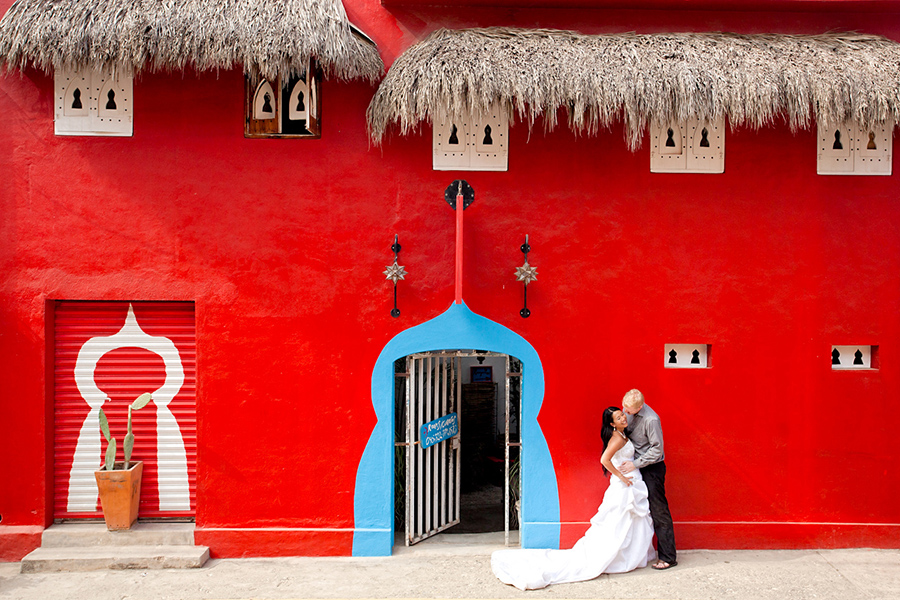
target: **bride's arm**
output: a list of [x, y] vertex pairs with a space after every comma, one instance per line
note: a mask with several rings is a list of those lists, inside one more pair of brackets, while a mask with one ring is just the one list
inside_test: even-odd
[[607, 446], [602, 455], [600, 460], [602, 465], [611, 473], [617, 477], [627, 486], [633, 485], [632, 480], [623, 474], [612, 464], [611, 459], [616, 452], [624, 446], [626, 440], [616, 433]]

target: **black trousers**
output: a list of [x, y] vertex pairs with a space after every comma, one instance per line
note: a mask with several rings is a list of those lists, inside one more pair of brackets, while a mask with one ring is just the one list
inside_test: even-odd
[[673, 523], [665, 493], [665, 483], [666, 467], [664, 461], [640, 468], [640, 472], [648, 490], [648, 496], [651, 514], [657, 539], [657, 547], [659, 559], [670, 564], [676, 562], [676, 550]]

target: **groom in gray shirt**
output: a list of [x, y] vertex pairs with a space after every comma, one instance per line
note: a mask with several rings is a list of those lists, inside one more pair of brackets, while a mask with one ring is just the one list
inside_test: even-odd
[[642, 393], [636, 389], [632, 389], [623, 397], [623, 409], [629, 419], [626, 433], [635, 447], [635, 457], [633, 463], [627, 462], [618, 468], [625, 474], [639, 468], [642, 478], [647, 486], [650, 509], [656, 535], [659, 560], [652, 567], [657, 570], [667, 569], [677, 564], [673, 523], [665, 493], [665, 476], [666, 472], [663, 435], [659, 416], [645, 403]]

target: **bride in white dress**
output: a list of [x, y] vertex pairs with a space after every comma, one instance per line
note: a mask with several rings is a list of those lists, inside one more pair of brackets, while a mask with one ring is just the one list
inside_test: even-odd
[[543, 588], [551, 584], [590, 580], [604, 573], [621, 573], [644, 567], [657, 556], [652, 544], [654, 532], [649, 509], [648, 492], [639, 470], [633, 471], [628, 478], [617, 469], [624, 461], [633, 461], [634, 447], [623, 432], [628, 423], [625, 413], [615, 406], [604, 410], [601, 432], [604, 448], [601, 460], [605, 472], [612, 474], [609, 486], [587, 532], [571, 549], [562, 550], [542, 549], [514, 549], [494, 551], [491, 560], [492, 570], [499, 579], [522, 590]]

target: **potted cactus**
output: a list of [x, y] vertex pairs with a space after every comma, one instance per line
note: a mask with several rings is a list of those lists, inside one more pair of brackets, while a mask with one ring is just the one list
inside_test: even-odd
[[132, 463], [131, 458], [134, 442], [134, 436], [132, 430], [132, 411], [145, 407], [152, 399], [150, 392], [139, 395], [128, 407], [127, 432], [123, 442], [124, 462], [116, 462], [117, 444], [115, 437], [111, 437], [108, 420], [101, 407], [99, 415], [100, 428], [108, 443], [103, 468], [95, 472], [104, 517], [108, 530], [112, 531], [129, 529], [137, 519], [140, 497], [141, 480], [143, 463], [139, 461]]

